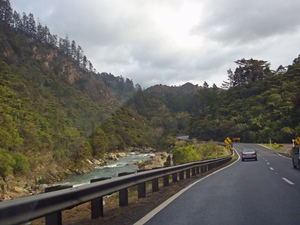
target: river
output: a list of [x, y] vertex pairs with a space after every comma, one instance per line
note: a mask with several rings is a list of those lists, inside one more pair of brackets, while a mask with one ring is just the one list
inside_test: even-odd
[[78, 186], [91, 183], [90, 182], [90, 180], [95, 179], [109, 177], [118, 177], [119, 172], [120, 173], [127, 172], [136, 172], [139, 170], [138, 166], [134, 165], [131, 163], [143, 160], [148, 160], [155, 154], [133, 154], [126, 157], [120, 158], [119, 160], [115, 161], [110, 161], [107, 166], [100, 167], [96, 167], [90, 172], [85, 174], [77, 175], [73, 175], [63, 181], [60, 182], [55, 185], [67, 185]]

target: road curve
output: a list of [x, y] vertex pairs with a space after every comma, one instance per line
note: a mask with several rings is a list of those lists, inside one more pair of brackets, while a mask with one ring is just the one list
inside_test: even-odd
[[145, 224], [149, 225], [164, 224], [180, 225], [187, 224], [208, 224], [253, 225], [267, 224], [278, 225], [300, 224], [300, 171], [292, 168], [291, 159], [279, 155], [274, 151], [259, 145], [249, 144], [235, 144], [234, 147], [239, 153], [245, 148], [254, 148], [258, 153], [258, 161], [247, 161], [243, 162], [239, 160], [235, 163], [198, 181], [171, 198], [151, 212], [143, 218], [135, 223], [136, 225]]

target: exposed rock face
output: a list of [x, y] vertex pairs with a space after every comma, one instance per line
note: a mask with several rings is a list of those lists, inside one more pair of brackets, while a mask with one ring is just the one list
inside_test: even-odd
[[123, 157], [129, 156], [128, 155], [128, 153], [126, 152], [118, 152], [116, 153], [109, 153], [105, 154], [105, 160], [111, 160], [116, 161]]
[[151, 158], [152, 159], [140, 161], [137, 163], [136, 164], [139, 168], [141, 170], [148, 170], [156, 168], [160, 168], [164, 166], [164, 164], [166, 161], [168, 156], [166, 152], [158, 152], [154, 154], [156, 155], [151, 157]]

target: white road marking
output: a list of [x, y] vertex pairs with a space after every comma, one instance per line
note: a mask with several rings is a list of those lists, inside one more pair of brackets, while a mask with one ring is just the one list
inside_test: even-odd
[[271, 170], [273, 171], [274, 170], [271, 166], [270, 169]]
[[133, 225], [142, 225], [144, 224], [153, 217], [160, 211], [173, 201], [183, 193], [187, 190], [193, 186], [197, 183], [202, 181], [211, 176], [233, 165], [239, 161], [240, 157], [237, 151], [234, 149], [238, 156], [238, 159], [234, 162], [233, 163], [214, 172], [213, 172], [210, 174], [191, 184], [180, 191], [168, 199], [160, 205], [158, 206], [149, 213], [142, 218]]
[[267, 165], [271, 164], [269, 163], [268, 161]]
[[282, 179], [286, 182], [291, 185], [293, 185], [295, 184], [286, 178], [282, 177]]
[[281, 153], [276, 152], [278, 156], [288, 159], [290, 159], [290, 157], [286, 157], [286, 156], [279, 154]]

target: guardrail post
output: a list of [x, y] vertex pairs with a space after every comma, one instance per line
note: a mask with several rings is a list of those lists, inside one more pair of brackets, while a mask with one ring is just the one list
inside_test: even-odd
[[199, 174], [200, 172], [200, 166], [198, 166], [194, 169], [196, 169], [196, 174]]
[[156, 178], [152, 180], [152, 192], [155, 192], [159, 191], [158, 180], [158, 178]]
[[[52, 213], [46, 216], [45, 217], [45, 224], [48, 225], [62, 225], [62, 213], [61, 211], [57, 211], [57, 212]], [[45, 189], [45, 192], [51, 192], [64, 189], [70, 188], [73, 186], [67, 185], [59, 185], [55, 186], [49, 187]]]
[[163, 185], [164, 187], [169, 186], [169, 175], [167, 175], [163, 177]]
[[185, 179], [184, 178], [184, 171], [180, 171], [179, 174], [180, 181], [181, 180]]
[[[91, 201], [91, 217], [92, 219], [96, 219], [104, 215], [103, 202], [103, 198], [102, 196], [98, 198]], [[104, 177], [102, 178], [94, 179], [90, 180], [90, 183], [94, 183], [100, 181], [112, 178], [110, 177]]]
[[186, 178], [190, 178], [190, 169], [187, 169], [186, 172]]
[[128, 189], [126, 188], [119, 191], [119, 206], [127, 206], [128, 204]]
[[144, 182], [139, 184], [138, 185], [138, 198], [145, 198], [146, 196], [146, 183]]
[[202, 168], [202, 172], [204, 173], [208, 171], [206, 171], [207, 165], [203, 165]]
[[192, 176], [195, 176], [196, 174], [196, 168], [194, 166], [192, 169]]
[[178, 177], [177, 173], [173, 173], [172, 176], [172, 182], [177, 182], [177, 177]]
[[[128, 189], [126, 188], [119, 191], [119, 206], [127, 206], [128, 204]], [[119, 173], [118, 176], [119, 177], [129, 175], [135, 173], [133, 172], [121, 172], [123, 173]]]

